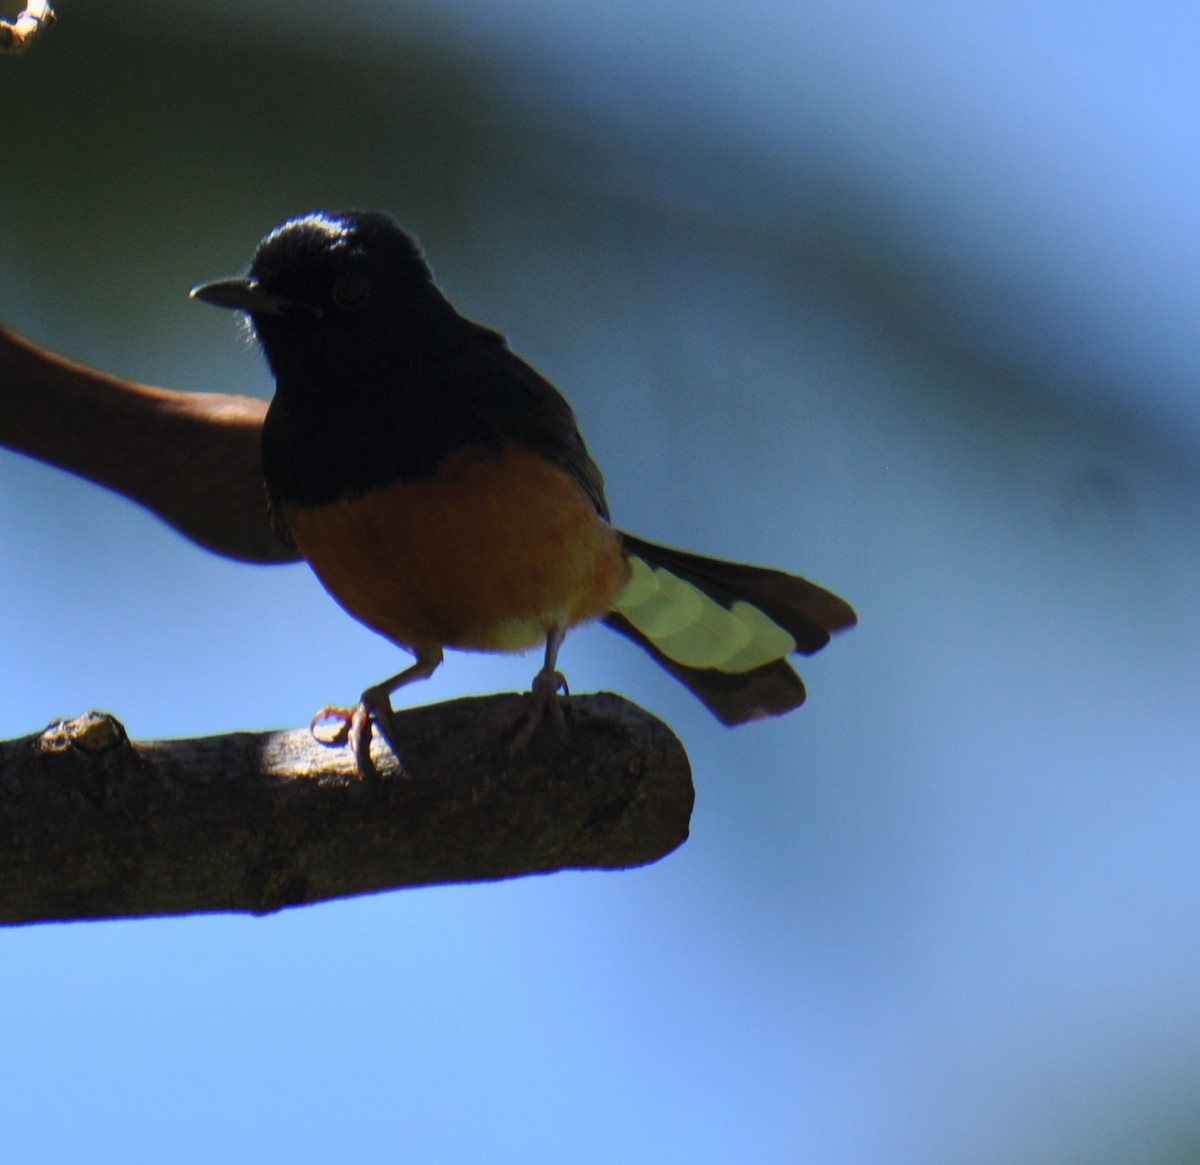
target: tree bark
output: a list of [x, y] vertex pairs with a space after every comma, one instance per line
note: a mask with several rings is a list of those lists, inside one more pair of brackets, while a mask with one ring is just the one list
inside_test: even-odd
[[0, 924], [218, 912], [264, 913], [334, 898], [427, 884], [485, 881], [565, 869], [620, 869], [656, 861], [686, 840], [694, 792], [684, 748], [666, 726], [617, 695], [600, 694], [564, 700], [568, 732], [562, 739], [545, 724], [526, 752], [510, 757], [506, 736], [525, 706], [517, 694], [462, 700], [397, 713], [398, 733], [404, 741], [403, 767], [376, 741], [377, 779], [360, 779], [347, 749], [325, 748], [303, 730], [133, 743], [117, 720], [101, 712], [52, 725], [41, 734], [0, 743]]

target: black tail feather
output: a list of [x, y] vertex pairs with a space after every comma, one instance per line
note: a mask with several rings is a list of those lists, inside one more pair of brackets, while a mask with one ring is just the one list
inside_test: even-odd
[[[683, 579], [728, 610], [737, 602], [751, 604], [795, 639], [795, 650], [808, 656], [825, 647], [833, 633], [854, 626], [858, 619], [853, 609], [838, 596], [802, 578], [776, 570], [710, 558], [662, 546], [622, 533], [621, 538], [627, 553]], [[641, 646], [663, 667], [684, 684], [724, 723], [730, 725], [787, 712], [804, 703], [806, 692], [802, 680], [784, 658], [741, 673], [683, 665], [668, 656], [622, 614], [613, 610], [603, 619], [606, 624]]]
[[692, 691], [721, 722], [730, 726], [787, 712], [801, 705], [806, 697], [805, 687], [800, 677], [786, 661], [781, 660], [745, 673], [733, 674], [712, 669], [687, 667], [671, 660], [619, 613], [611, 612], [602, 619], [604, 623], [641, 646], [667, 671]]
[[622, 543], [628, 552], [655, 566], [660, 566], [690, 582], [727, 608], [735, 601], [751, 603], [796, 638], [797, 650], [803, 654], [813, 654], [827, 644], [832, 633], [853, 627], [857, 621], [856, 613], [843, 599], [808, 580], [773, 569], [711, 558], [651, 543], [622, 532]]

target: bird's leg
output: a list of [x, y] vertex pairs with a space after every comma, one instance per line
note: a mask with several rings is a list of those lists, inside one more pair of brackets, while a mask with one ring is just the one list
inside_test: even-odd
[[567, 728], [564, 714], [557, 693], [569, 694], [566, 678], [556, 667], [558, 651], [565, 637], [565, 629], [554, 625], [547, 635], [543, 665], [532, 681], [531, 690], [527, 698], [529, 705], [518, 721], [518, 729], [509, 750], [514, 753], [522, 751], [528, 746], [535, 732], [548, 712], [552, 715], [562, 736], [566, 736]]
[[[444, 660], [441, 647], [416, 649], [416, 659], [412, 665], [386, 680], [365, 690], [355, 708], [325, 707], [314, 717], [310, 729], [320, 743], [332, 746], [349, 743], [361, 776], [375, 775], [375, 768], [370, 756], [370, 747], [373, 723], [394, 755], [400, 760], [393, 720], [394, 714], [390, 697], [398, 689], [414, 681], [429, 677]], [[329, 738], [318, 734], [315, 728], [322, 719], [340, 721], [338, 729]]]

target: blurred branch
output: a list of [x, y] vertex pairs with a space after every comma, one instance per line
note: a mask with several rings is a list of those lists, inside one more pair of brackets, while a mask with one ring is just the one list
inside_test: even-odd
[[0, 53], [6, 53], [10, 55], [21, 55], [28, 51], [39, 38], [56, 21], [56, 15], [48, 0], [33, 0], [14, 19], [0, 18]]
[[542, 732], [524, 755], [509, 757], [504, 732], [524, 707], [521, 696], [502, 695], [406, 710], [397, 714], [405, 767], [377, 746], [378, 779], [359, 779], [347, 749], [329, 750], [302, 730], [159, 742], [130, 742], [118, 721], [100, 712], [52, 725], [39, 735], [0, 743], [0, 924], [217, 912], [263, 913], [317, 901], [403, 887], [492, 880], [570, 868], [618, 869], [656, 861], [686, 840], [693, 796], [689, 764], [682, 746], [666, 726], [618, 696], [599, 694], [563, 701], [570, 732], [565, 742]]
[[253, 397], [179, 392], [135, 384], [82, 367], [48, 352], [0, 327], [0, 444], [91, 480], [138, 502], [211, 551], [246, 561], [266, 563], [295, 561], [299, 556], [279, 540], [268, 519], [258, 443], [267, 403]]

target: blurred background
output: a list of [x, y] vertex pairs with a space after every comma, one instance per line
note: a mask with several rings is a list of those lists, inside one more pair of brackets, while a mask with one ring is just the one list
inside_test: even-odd
[[[421, 237], [440, 283], [463, 312], [496, 328], [573, 399], [621, 526], [667, 543], [803, 572], [853, 601], [862, 624], [804, 667], [810, 703], [787, 719], [728, 731], [630, 645], [599, 628], [571, 635], [562, 660], [574, 690], [617, 689], [666, 719], [688, 745], [699, 794], [689, 843], [653, 868], [391, 894], [254, 919], [222, 917], [38, 927], [0, 932], [0, 1117], [6, 1161], [820, 1162], [824, 1165], [1191, 1163], [1200, 1158], [1200, 680], [1200, 358], [1194, 316], [1200, 297], [1200, 11], [1160, 0], [900, 4], [889, 0], [619, 0], [591, 6], [524, 0], [61, 2], [57, 27], [26, 59], [0, 59], [7, 136], [0, 164], [0, 320], [52, 349], [115, 374], [183, 389], [270, 393], [265, 367], [227, 314], [187, 301], [193, 283], [242, 271], [260, 235], [289, 216], [316, 208], [386, 208]], [[341, 614], [303, 567], [253, 568], [210, 557], [128, 502], [0, 450], [0, 737], [100, 706], [144, 739], [296, 725], [395, 670], [404, 656]], [[454, 656], [414, 700], [524, 687], [538, 660]]]

